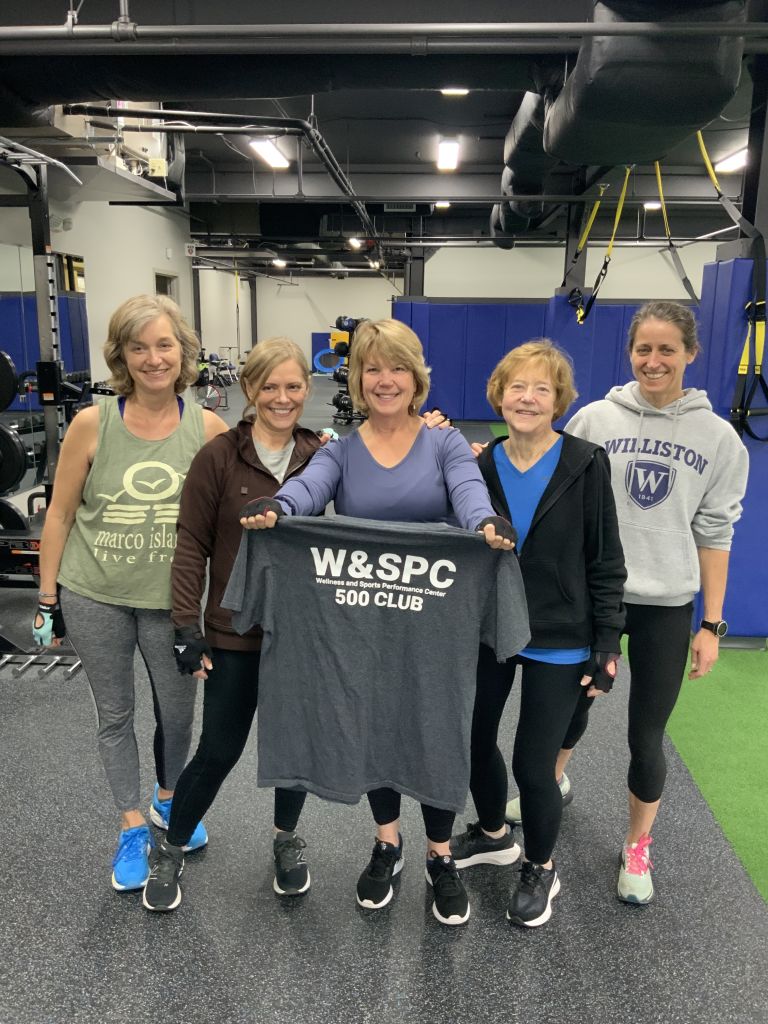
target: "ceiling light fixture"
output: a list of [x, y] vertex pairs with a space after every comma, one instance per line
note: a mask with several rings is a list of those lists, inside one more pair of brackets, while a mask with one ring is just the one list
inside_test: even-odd
[[274, 258], [272, 261], [272, 265], [278, 268], [285, 268], [287, 265], [286, 261], [280, 258]]
[[272, 140], [268, 139], [254, 139], [249, 142], [250, 147], [256, 152], [259, 157], [273, 169], [287, 169], [289, 166], [289, 161], [278, 148]]
[[434, 206], [437, 209], [448, 209], [451, 205], [450, 201], [441, 200], [439, 201], [435, 201]]
[[713, 166], [716, 173], [725, 173], [734, 172], [742, 169], [747, 165], [748, 149], [743, 148], [720, 161]]
[[358, 250], [362, 248], [362, 242], [360, 238], [354, 237], [350, 237], [348, 240], [349, 247], [355, 250]]
[[380, 261], [376, 260], [369, 260], [369, 266], [374, 270], [378, 270], [380, 267]]
[[445, 87], [440, 90], [443, 96], [452, 97], [463, 97], [469, 95], [469, 89], [461, 87]]
[[458, 140], [452, 139], [444, 139], [439, 142], [437, 166], [438, 170], [456, 170], [458, 165], [459, 149], [459, 144]]
[[652, 211], [661, 209], [661, 201], [647, 201], [643, 203], [644, 210], [648, 211]]

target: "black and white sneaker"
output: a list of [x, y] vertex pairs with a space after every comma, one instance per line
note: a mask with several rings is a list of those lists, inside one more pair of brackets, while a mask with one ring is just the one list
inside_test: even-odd
[[495, 839], [489, 836], [483, 831], [479, 823], [468, 823], [465, 832], [451, 838], [450, 843], [451, 853], [457, 867], [461, 869], [480, 864], [499, 865], [508, 865], [513, 863], [519, 858], [521, 851], [519, 845], [513, 840], [513, 833], [510, 828], [503, 837]]
[[273, 846], [275, 870], [273, 889], [279, 896], [295, 896], [303, 894], [309, 890], [311, 882], [309, 871], [304, 855], [306, 842], [294, 832], [279, 832], [274, 839]]
[[174, 910], [180, 905], [182, 894], [179, 881], [184, 865], [184, 856], [183, 849], [172, 845], [161, 839], [150, 853], [149, 861], [150, 867], [150, 875], [143, 893], [143, 906], [150, 911], [168, 912]]
[[392, 879], [403, 869], [403, 841], [401, 835], [398, 846], [378, 840], [375, 842], [370, 862], [358, 880], [356, 898], [359, 905], [367, 909], [379, 909], [387, 905], [393, 897]]
[[427, 880], [433, 888], [433, 914], [440, 923], [447, 925], [461, 925], [468, 921], [470, 914], [470, 907], [468, 897], [454, 860], [450, 855], [437, 856], [427, 858], [425, 874]]
[[551, 870], [527, 861], [523, 861], [518, 886], [512, 894], [506, 916], [509, 921], [515, 924], [528, 927], [536, 927], [548, 922], [552, 912], [551, 904], [553, 899], [560, 891], [560, 884], [555, 867], [554, 861]]

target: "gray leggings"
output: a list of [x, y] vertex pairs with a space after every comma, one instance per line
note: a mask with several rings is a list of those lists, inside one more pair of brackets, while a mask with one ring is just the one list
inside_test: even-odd
[[172, 649], [174, 634], [169, 611], [160, 609], [139, 609], [103, 603], [74, 593], [62, 587], [60, 598], [68, 636], [82, 662], [95, 701], [98, 719], [98, 746], [117, 809], [122, 813], [140, 806], [139, 758], [134, 727], [134, 653], [138, 646], [151, 683], [155, 716], [154, 755], [157, 781], [162, 788], [173, 790], [185, 765], [190, 745], [196, 692], [196, 680], [178, 673]]

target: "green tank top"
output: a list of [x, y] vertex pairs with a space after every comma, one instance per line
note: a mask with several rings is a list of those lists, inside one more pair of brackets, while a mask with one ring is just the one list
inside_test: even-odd
[[171, 607], [170, 569], [176, 544], [176, 529], [182, 485], [193, 457], [205, 442], [202, 408], [192, 402], [185, 402], [179, 426], [165, 440], [149, 441], [138, 438], [127, 429], [120, 414], [117, 397], [100, 402], [99, 433], [95, 456], [85, 483], [82, 500], [64, 550], [58, 579], [65, 587], [81, 595], [105, 603], [140, 608], [167, 609]]

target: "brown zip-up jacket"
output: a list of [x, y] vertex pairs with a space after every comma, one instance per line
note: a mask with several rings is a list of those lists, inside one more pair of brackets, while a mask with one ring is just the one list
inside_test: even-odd
[[[240, 509], [255, 497], [275, 495], [281, 485], [260, 462], [253, 443], [250, 421], [241, 420], [236, 427], [216, 437], [203, 447], [192, 461], [181, 496], [177, 540], [172, 569], [172, 620], [177, 626], [198, 624], [206, 580], [206, 569], [210, 564], [208, 596], [204, 614], [205, 636], [211, 646], [232, 650], [258, 650], [261, 646], [262, 631], [257, 625], [242, 637], [232, 628], [230, 611], [221, 607], [221, 602], [239, 547], [242, 531], [239, 522]], [[295, 447], [285, 476], [286, 480], [302, 471], [321, 444], [316, 434], [299, 426], [294, 431]]]

